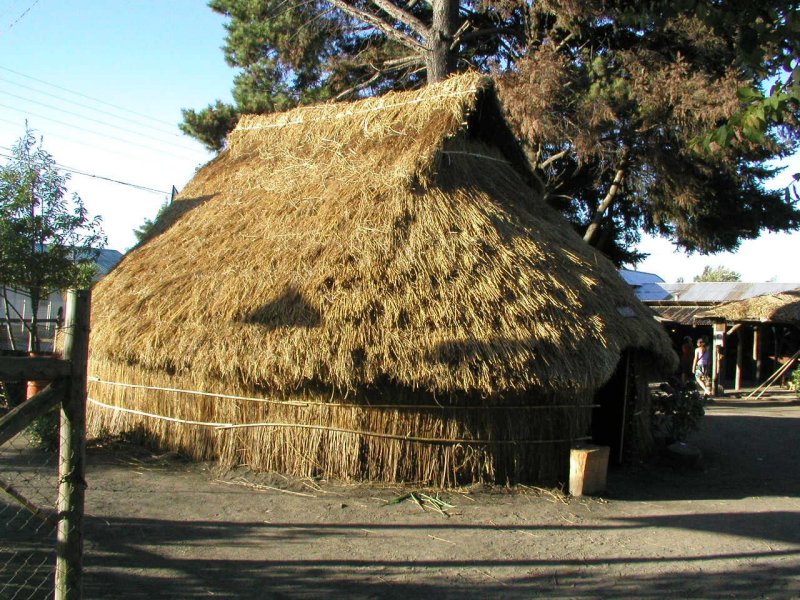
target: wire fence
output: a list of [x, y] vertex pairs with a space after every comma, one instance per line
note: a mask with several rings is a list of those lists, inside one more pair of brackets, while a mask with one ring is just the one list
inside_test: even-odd
[[[0, 538], [0, 598], [16, 600], [50, 598], [54, 596], [56, 558], [56, 543], [57, 525], [56, 514], [59, 485], [58, 470], [58, 409], [39, 417], [27, 430], [0, 446]], [[0, 417], [8, 411], [16, 401], [5, 394], [0, 398]]]

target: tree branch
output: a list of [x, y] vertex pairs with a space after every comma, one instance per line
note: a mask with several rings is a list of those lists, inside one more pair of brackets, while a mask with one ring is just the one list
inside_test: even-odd
[[549, 165], [565, 156], [570, 152], [566, 149], [551, 156], [541, 163], [538, 167], [543, 170], [549, 166]]
[[380, 69], [371, 65], [376, 72], [366, 80], [351, 87], [341, 92], [334, 97], [332, 101], [339, 101], [354, 93], [355, 93], [367, 87], [384, 75], [388, 72], [394, 71], [422, 63], [423, 61], [422, 57], [418, 55], [413, 55], [385, 61]]
[[584, 240], [590, 245], [595, 245], [602, 221], [606, 212], [613, 202], [616, 195], [620, 187], [627, 168], [627, 151], [623, 155], [620, 165], [616, 173], [613, 181], [605, 197], [598, 207], [593, 218], [584, 235]]
[[424, 39], [428, 38], [430, 34], [430, 29], [420, 20], [411, 13], [398, 7], [389, 0], [370, 0], [376, 5], [395, 19], [411, 27], [418, 35]]
[[[367, 23], [380, 30], [403, 45], [417, 52], [421, 52], [426, 50], [425, 46], [413, 37], [396, 29], [389, 23], [375, 14], [356, 7], [345, 0], [326, 0], [331, 4], [354, 17]], [[396, 9], [404, 14], [408, 14], [400, 9]], [[413, 28], [408, 22], [402, 21], [406, 24]]]

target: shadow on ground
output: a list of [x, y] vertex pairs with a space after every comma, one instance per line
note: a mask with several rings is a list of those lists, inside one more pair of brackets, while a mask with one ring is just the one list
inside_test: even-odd
[[[716, 402], [705, 417], [700, 431], [689, 440], [702, 451], [703, 458], [697, 467], [683, 468], [663, 462], [653, 465], [642, 465], [611, 470], [609, 474], [609, 497], [621, 500], [676, 500], [731, 499], [769, 496], [800, 497], [800, 419], [794, 416], [776, 416], [736, 415], [737, 411], [753, 410], [744, 403], [736, 401]], [[787, 408], [787, 403], [764, 402], [761, 408], [772, 409]]]
[[[566, 527], [513, 526], [513, 530], [541, 531], [554, 528], [566, 534], [612, 529], [648, 530], [657, 536], [653, 528], [669, 527], [764, 539], [764, 551], [695, 555], [584, 558], [568, 557], [519, 559], [459, 557], [458, 548], [449, 559], [431, 559], [421, 556], [412, 560], [357, 559], [347, 557], [347, 552], [336, 552], [342, 558], [274, 559], [257, 557], [258, 549], [296, 543], [309, 545], [327, 538], [340, 537], [342, 543], [353, 536], [362, 536], [366, 528], [377, 534], [418, 529], [431, 530], [431, 525], [356, 523], [248, 523], [182, 522], [147, 519], [119, 520], [91, 519], [88, 536], [96, 542], [88, 556], [89, 576], [84, 584], [87, 598], [194, 598], [219, 596], [226, 598], [311, 597], [403, 598], [411, 594], [424, 594], [436, 598], [530, 597], [539, 593], [554, 598], [590, 598], [613, 597], [663, 598], [666, 591], [691, 597], [713, 590], [715, 597], [753, 597], [754, 589], [786, 590], [797, 582], [800, 553], [800, 512], [752, 514], [701, 514], [616, 520], [616, 524]], [[180, 548], [207, 547], [206, 557], [238, 547], [252, 549], [247, 558], [182, 558]], [[503, 529], [492, 525], [445, 524], [433, 530], [440, 536], [453, 536], [461, 532], [496, 532]], [[798, 548], [773, 551], [767, 547], [770, 540], [798, 544]], [[721, 572], [711, 567], [718, 560], [742, 565]], [[658, 565], [659, 575], [635, 573], [636, 568]], [[116, 538], [109, 544], [102, 542], [106, 535], [125, 531], [126, 542]], [[697, 574], [686, 574], [685, 565], [692, 562]], [[770, 564], [747, 564], [758, 559], [770, 559]], [[381, 555], [381, 545], [375, 545], [375, 555]]]

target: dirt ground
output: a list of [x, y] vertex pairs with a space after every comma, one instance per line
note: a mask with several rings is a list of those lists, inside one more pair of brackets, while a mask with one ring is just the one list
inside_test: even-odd
[[598, 498], [572, 499], [528, 488], [440, 493], [443, 512], [403, 497], [414, 489], [348, 485], [218, 473], [212, 468], [122, 445], [90, 448], [87, 499], [85, 598], [407, 598], [422, 595], [433, 598], [661, 598], [665, 596], [695, 598], [800, 598], [800, 403], [793, 394], [777, 394], [756, 402], [724, 398], [708, 408], [703, 428], [692, 441], [704, 452], [701, 467], [688, 469], [664, 463], [610, 471], [608, 493]]

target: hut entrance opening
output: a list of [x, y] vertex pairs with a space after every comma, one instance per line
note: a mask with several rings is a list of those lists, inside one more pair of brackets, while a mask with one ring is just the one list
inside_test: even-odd
[[622, 355], [615, 371], [609, 381], [596, 392], [591, 431], [593, 443], [610, 447], [610, 464], [620, 464], [640, 446], [644, 432], [637, 424], [638, 417], [642, 416], [639, 399], [646, 390], [639, 389], [637, 374], [641, 367], [633, 351], [627, 349]]

